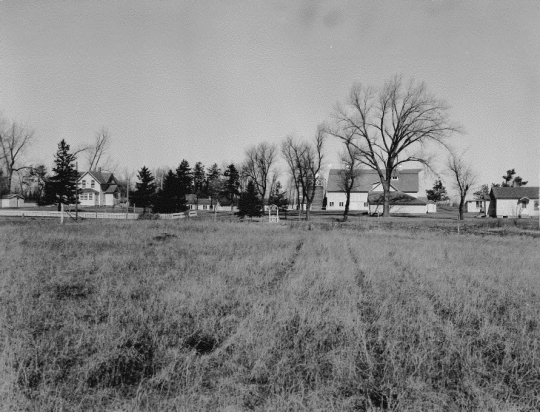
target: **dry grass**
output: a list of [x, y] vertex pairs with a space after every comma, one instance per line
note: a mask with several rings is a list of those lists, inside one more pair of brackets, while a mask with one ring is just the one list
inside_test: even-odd
[[464, 410], [527, 411], [540, 409], [540, 304], [539, 239], [516, 236], [486, 237], [403, 230], [301, 230], [284, 226], [184, 221], [90, 222], [61, 226], [51, 221], [0, 221], [0, 403], [4, 410], [53, 411], [328, 411], [385, 410], [412, 411], [457, 411]]

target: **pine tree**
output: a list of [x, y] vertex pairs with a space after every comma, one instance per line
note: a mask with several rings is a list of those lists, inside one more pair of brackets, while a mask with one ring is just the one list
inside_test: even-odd
[[240, 195], [239, 204], [238, 206], [239, 210], [237, 214], [240, 218], [244, 218], [245, 216], [252, 217], [258, 217], [262, 215], [262, 202], [258, 196], [257, 191], [253, 182], [254, 181], [249, 181], [245, 192]]
[[176, 175], [178, 179], [178, 189], [180, 194], [185, 197], [187, 195], [192, 193], [193, 187], [193, 174], [190, 167], [189, 163], [184, 158], [176, 170]]
[[231, 203], [231, 209], [232, 211], [235, 204], [235, 198], [239, 195], [240, 181], [239, 173], [234, 164], [230, 164], [224, 173], [225, 178], [226, 176], [225, 188], [225, 192], [227, 197]]
[[147, 167], [143, 165], [143, 168], [138, 172], [138, 176], [139, 182], [136, 183], [136, 189], [132, 196], [133, 202], [138, 206], [143, 208], [143, 214], [145, 214], [148, 207], [152, 205], [154, 199], [156, 188], [154, 181], [154, 177]]
[[203, 198], [207, 197], [206, 188], [206, 175], [204, 166], [201, 162], [197, 162], [193, 169], [193, 193], [197, 196], [197, 202], [199, 198]]
[[164, 179], [162, 189], [158, 191], [154, 204], [153, 211], [159, 213], [176, 213], [184, 211], [187, 209], [185, 195], [181, 193], [180, 186], [180, 180], [177, 175], [170, 170]]
[[278, 180], [270, 193], [268, 201], [268, 205], [277, 205], [280, 215], [287, 214], [289, 201], [285, 196], [285, 192], [283, 191], [281, 183]]
[[68, 205], [78, 202], [78, 193], [79, 189], [77, 187], [78, 175], [75, 167], [76, 155], [69, 153], [70, 147], [64, 139], [59, 143], [57, 152], [55, 156], [55, 166], [52, 170], [55, 174], [45, 182], [44, 191], [44, 195], [39, 204], [41, 205], [56, 204], [60, 212], [62, 203]]
[[436, 180], [432, 189], [426, 191], [427, 196], [428, 200], [436, 202], [448, 200], [447, 191], [445, 187], [443, 185], [441, 180]]
[[219, 196], [223, 190], [221, 179], [221, 171], [215, 162], [207, 171], [207, 183], [206, 181], [207, 192], [211, 200], [211, 207], [215, 205]]

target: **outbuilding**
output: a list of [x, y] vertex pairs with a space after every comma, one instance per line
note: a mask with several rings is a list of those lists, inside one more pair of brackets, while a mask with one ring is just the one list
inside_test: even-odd
[[24, 198], [22, 195], [18, 194], [10, 194], [2, 196], [1, 203], [1, 207], [4, 208], [14, 208], [23, 207], [24, 205]]
[[[399, 191], [389, 192], [389, 198], [390, 214], [424, 214], [428, 212], [427, 202]], [[383, 213], [384, 196], [383, 192], [369, 192], [368, 197], [368, 212], [370, 215]]]
[[539, 187], [522, 187], [494, 187], [491, 189], [490, 196], [491, 201], [489, 207], [488, 213], [490, 217], [506, 218], [504, 217], [513, 218], [518, 217], [523, 218], [527, 218], [532, 216], [539, 217]]

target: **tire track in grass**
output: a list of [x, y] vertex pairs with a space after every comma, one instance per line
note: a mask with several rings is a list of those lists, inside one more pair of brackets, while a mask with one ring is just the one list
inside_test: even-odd
[[268, 282], [267, 287], [271, 290], [277, 289], [279, 286], [290, 272], [294, 266], [300, 254], [300, 252], [305, 242], [305, 239], [300, 239], [297, 244], [288, 262], [285, 262], [275, 273], [272, 279]]
[[385, 379], [385, 344], [379, 340], [379, 327], [377, 323], [379, 317], [378, 308], [380, 303], [373, 296], [373, 289], [370, 280], [366, 278], [365, 272], [353, 246], [349, 238], [347, 245], [349, 256], [355, 268], [355, 281], [362, 294], [357, 304], [357, 308], [362, 323], [361, 340], [356, 366], [363, 383], [357, 390], [364, 399], [362, 407], [369, 409], [386, 410], [396, 406], [397, 396], [386, 388], [384, 383]]

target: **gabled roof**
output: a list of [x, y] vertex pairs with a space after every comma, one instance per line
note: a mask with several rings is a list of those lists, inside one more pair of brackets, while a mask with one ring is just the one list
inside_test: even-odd
[[[397, 172], [398, 180], [392, 180], [391, 183], [398, 191], [405, 192], [418, 192], [419, 188], [419, 174], [422, 169], [402, 169]], [[367, 192], [371, 191], [373, 184], [380, 181], [378, 174], [374, 169], [362, 169], [359, 175], [356, 179], [352, 192]], [[344, 192], [340, 183], [341, 179], [341, 169], [331, 169], [329, 173], [327, 188], [327, 192]]]
[[118, 191], [118, 185], [114, 184], [110, 184], [104, 192], [106, 194], [112, 194]]
[[15, 198], [24, 199], [24, 196], [23, 196], [19, 194], [8, 194], [3, 196], [2, 195], [2, 199], [11, 199]]
[[93, 171], [81, 172], [79, 174], [79, 179], [81, 179], [84, 175], [88, 173], [89, 174], [100, 184], [106, 184], [110, 181], [112, 176], [114, 178], [112, 173], [101, 171], [91, 170]]
[[522, 186], [520, 187], [492, 187], [491, 192], [492, 196], [496, 199], [520, 199], [524, 197], [531, 199], [539, 199], [539, 187], [532, 187]]
[[188, 194], [186, 195], [185, 196], [187, 205], [188, 204], [208, 205], [212, 204], [211, 203], [211, 200], [208, 198], [199, 197], [197, 201], [197, 195], [195, 194]]
[[[402, 192], [389, 192], [389, 205], [426, 205], [427, 203], [420, 199], [414, 197]], [[383, 204], [384, 200], [384, 194], [380, 192], [368, 192], [368, 202], [371, 204]]]

